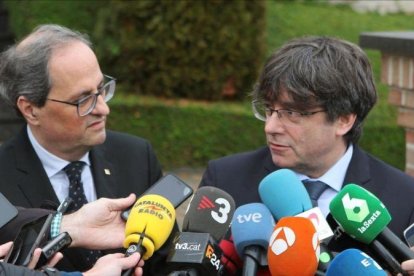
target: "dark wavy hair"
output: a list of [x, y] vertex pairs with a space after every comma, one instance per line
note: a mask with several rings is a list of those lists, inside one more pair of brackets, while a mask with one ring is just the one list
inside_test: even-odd
[[273, 103], [277, 102], [282, 92], [287, 91], [288, 95], [295, 103], [298, 109], [307, 110], [317, 107], [326, 110], [328, 120], [332, 122], [342, 115], [356, 114], [357, 118], [352, 128], [345, 136], [347, 142], [357, 143], [361, 135], [363, 122], [369, 112], [376, 102], [377, 94], [369, 61], [365, 53], [356, 45], [340, 39], [327, 37], [305, 37], [290, 41], [284, 45], [272, 55], [267, 60], [252, 93], [253, 100], [261, 100]]

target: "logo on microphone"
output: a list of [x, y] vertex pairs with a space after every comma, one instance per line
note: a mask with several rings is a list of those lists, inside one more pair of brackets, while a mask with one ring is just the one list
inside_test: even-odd
[[356, 229], [362, 234], [377, 220], [377, 218], [381, 216], [381, 211], [375, 209], [370, 218], [366, 219], [370, 213], [366, 200], [355, 198], [350, 199], [349, 193], [346, 193], [342, 199], [342, 202], [344, 207], [345, 213], [348, 219], [349, 220], [360, 223], [363, 222], [363, 225], [362, 225]]
[[345, 213], [348, 219], [349, 220], [357, 222], [361, 222], [367, 217], [369, 213], [369, 209], [366, 201], [361, 199], [355, 198], [351, 199], [349, 193], [347, 193], [342, 197], [342, 202], [344, 207]]
[[287, 251], [289, 247], [291, 247], [294, 243], [296, 239], [295, 233], [294, 232], [291, 228], [287, 227], [280, 227], [275, 230], [272, 235], [270, 239], [271, 248], [275, 255], [279, 255]]
[[219, 270], [221, 266], [221, 262], [219, 257], [217, 256], [213, 247], [211, 244], [208, 244], [208, 245], [205, 252], [205, 256], [209, 259], [211, 264], [217, 271]]
[[221, 224], [223, 224], [227, 222], [229, 216], [228, 215], [231, 210], [231, 206], [229, 202], [229, 201], [224, 198], [218, 198], [213, 202], [207, 196], [203, 195], [197, 207], [198, 210], [209, 209], [216, 209], [217, 204], [220, 208], [216, 211], [212, 210], [211, 213], [211, 217], [217, 222]]
[[213, 202], [206, 196], [203, 195], [197, 207], [198, 210], [205, 209], [210, 209], [215, 208], [215, 206]]
[[189, 243], [185, 242], [183, 243], [176, 243], [175, 245], [175, 249], [178, 250], [196, 251], [199, 251], [201, 246], [201, 244], [199, 243]]

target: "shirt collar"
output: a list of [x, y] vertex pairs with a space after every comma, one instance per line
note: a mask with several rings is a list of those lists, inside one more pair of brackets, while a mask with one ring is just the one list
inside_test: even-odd
[[[70, 162], [67, 161], [53, 154], [48, 151], [41, 145], [38, 142], [34, 136], [29, 126], [27, 126], [27, 131], [29, 139], [46, 172], [46, 173], [49, 178], [55, 175], [60, 172], [63, 168], [67, 166]], [[89, 155], [89, 151], [79, 160], [85, 162], [90, 167]]]
[[316, 179], [312, 179], [303, 174], [295, 173], [301, 181], [308, 179], [316, 181], [317, 180], [321, 181], [327, 184], [331, 188], [339, 192], [342, 188], [346, 173], [347, 170], [352, 157], [353, 151], [353, 146], [354, 145], [350, 144], [344, 155], [322, 176]]

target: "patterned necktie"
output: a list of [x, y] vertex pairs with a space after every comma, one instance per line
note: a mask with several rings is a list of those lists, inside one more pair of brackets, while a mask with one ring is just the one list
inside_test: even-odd
[[305, 180], [303, 181], [302, 181], [310, 197], [312, 204], [314, 207], [318, 206], [317, 201], [320, 196], [328, 187], [324, 182], [318, 181]]
[[83, 205], [88, 203], [86, 198], [81, 180], [81, 174], [84, 167], [86, 163], [82, 161], [74, 161], [69, 164], [63, 169], [69, 179], [69, 191], [68, 196], [73, 200], [72, 204], [69, 208], [70, 211], [75, 211], [82, 207]]
[[[84, 167], [86, 163], [82, 161], [74, 161], [67, 165], [63, 170], [69, 178], [69, 196], [73, 201], [71, 205], [67, 210], [73, 212], [81, 208], [83, 205], [88, 203], [84, 192], [83, 185], [81, 181], [81, 174]], [[95, 264], [97, 260], [103, 254], [97, 250], [86, 250], [85, 255], [86, 253], [85, 259], [87, 263], [91, 266]]]

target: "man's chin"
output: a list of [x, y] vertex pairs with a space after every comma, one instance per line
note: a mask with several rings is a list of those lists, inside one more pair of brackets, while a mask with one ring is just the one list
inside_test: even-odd
[[106, 138], [106, 132], [104, 129], [102, 132], [98, 133], [91, 139], [89, 144], [91, 147], [97, 145], [103, 144], [105, 142]]
[[293, 169], [294, 167], [294, 166], [293, 162], [288, 160], [284, 158], [280, 158], [280, 156], [275, 157], [273, 156], [272, 155], [272, 160], [274, 164], [278, 167], [282, 168]]

